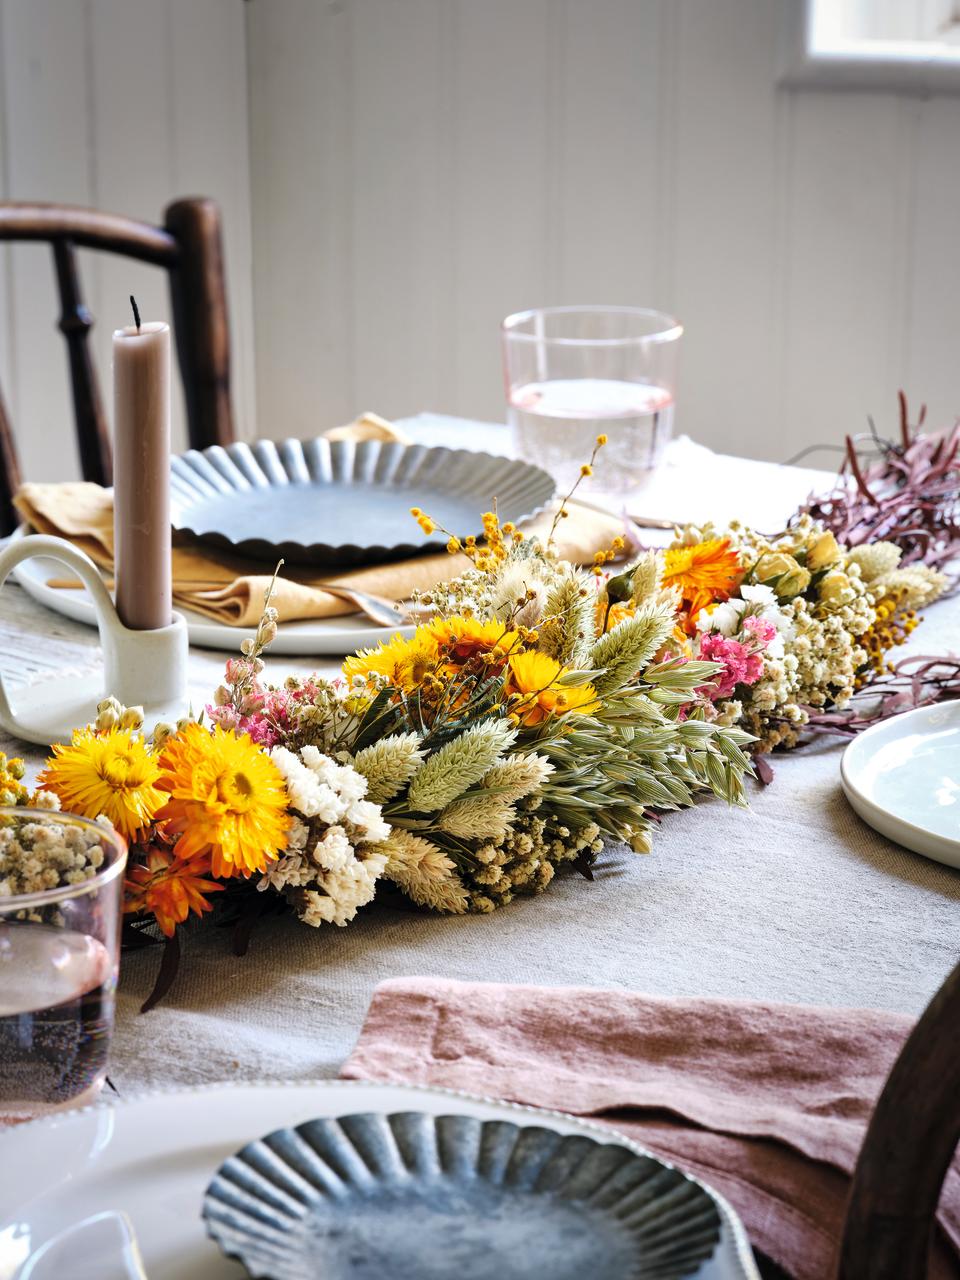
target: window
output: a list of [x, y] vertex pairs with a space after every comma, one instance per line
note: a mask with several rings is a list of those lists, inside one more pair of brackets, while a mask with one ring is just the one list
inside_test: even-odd
[[793, 60], [783, 82], [799, 87], [840, 87], [901, 90], [922, 93], [943, 92], [960, 93], [960, 0], [808, 0], [796, 6], [803, 28], [796, 33]]

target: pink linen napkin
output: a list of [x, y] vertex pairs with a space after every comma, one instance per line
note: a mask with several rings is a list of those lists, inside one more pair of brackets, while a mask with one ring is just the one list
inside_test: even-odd
[[[673, 999], [585, 988], [547, 988], [459, 982], [435, 978], [404, 978], [385, 981], [376, 990], [357, 1046], [341, 1072], [342, 1077], [443, 1086], [597, 1119], [716, 1187], [736, 1207], [754, 1244], [798, 1280], [820, 1280], [833, 1274], [850, 1178], [871, 1110], [912, 1023], [906, 1016], [882, 1012], [708, 999]], [[960, 1175], [955, 1165], [943, 1190], [931, 1277], [960, 1277]]]

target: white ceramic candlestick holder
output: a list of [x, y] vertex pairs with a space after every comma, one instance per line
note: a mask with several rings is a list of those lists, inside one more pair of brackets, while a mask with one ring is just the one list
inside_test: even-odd
[[39, 745], [68, 741], [72, 730], [94, 722], [98, 703], [110, 695], [126, 706], [142, 706], [147, 730], [160, 721], [174, 723], [189, 712], [187, 673], [189, 645], [185, 620], [174, 612], [170, 626], [154, 630], [132, 630], [123, 624], [94, 561], [63, 538], [34, 534], [0, 551], [0, 588], [16, 565], [36, 556], [54, 560], [74, 571], [87, 589], [95, 606], [103, 658], [103, 673], [84, 676], [62, 674], [17, 690], [14, 703], [0, 677], [0, 724], [10, 734]]

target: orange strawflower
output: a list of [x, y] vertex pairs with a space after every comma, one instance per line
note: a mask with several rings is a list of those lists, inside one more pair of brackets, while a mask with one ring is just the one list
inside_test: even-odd
[[738, 555], [731, 547], [729, 538], [720, 538], [685, 546], [672, 548], [666, 551], [662, 585], [666, 588], [675, 586], [680, 589], [687, 616], [688, 629], [692, 627], [699, 610], [714, 602], [726, 600], [739, 581], [742, 569]]
[[177, 858], [172, 850], [155, 845], [148, 849], [145, 863], [132, 866], [125, 882], [125, 913], [148, 911], [155, 916], [162, 932], [172, 938], [178, 924], [183, 923], [191, 911], [200, 916], [213, 908], [204, 895], [223, 890], [225, 886], [205, 877], [209, 870], [209, 858], [186, 861]]
[[215, 725], [211, 731], [194, 722], [166, 741], [159, 758], [160, 776], [157, 787], [170, 795], [168, 801], [156, 816], [178, 837], [174, 850], [181, 861], [191, 861], [201, 855], [209, 855], [212, 873], [218, 877], [245, 876], [261, 871], [284, 850], [292, 820], [288, 812], [288, 798], [283, 776], [267, 752], [246, 735]]
[[567, 669], [554, 659], [536, 650], [513, 655], [509, 658], [507, 678], [503, 687], [510, 714], [526, 726], [534, 727], [542, 723], [551, 715], [563, 715], [568, 713], [589, 714], [601, 706], [593, 685], [563, 686], [558, 683]]

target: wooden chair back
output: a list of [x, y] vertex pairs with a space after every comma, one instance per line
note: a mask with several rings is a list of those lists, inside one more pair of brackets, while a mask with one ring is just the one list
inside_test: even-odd
[[[168, 272], [175, 342], [184, 389], [189, 443], [194, 448], [230, 443], [234, 438], [229, 379], [229, 335], [220, 215], [217, 205], [208, 198], [179, 199], [166, 209], [162, 227], [84, 208], [54, 204], [0, 203], [0, 241], [47, 241], [52, 248], [60, 305], [59, 327], [66, 340], [82, 477], [106, 486], [112, 482], [112, 454], [102, 398], [87, 342], [93, 320], [84, 302], [77, 264], [77, 246], [119, 254], [162, 267]], [[17, 519], [11, 500], [22, 479], [11, 426], [0, 391], [0, 535], [15, 528]]]
[[960, 967], [958, 963], [926, 1009], [896, 1060], [873, 1113], [856, 1166], [848, 1205], [839, 1263], [839, 1280], [921, 1280], [928, 1275], [928, 1257], [941, 1190], [960, 1138]]

